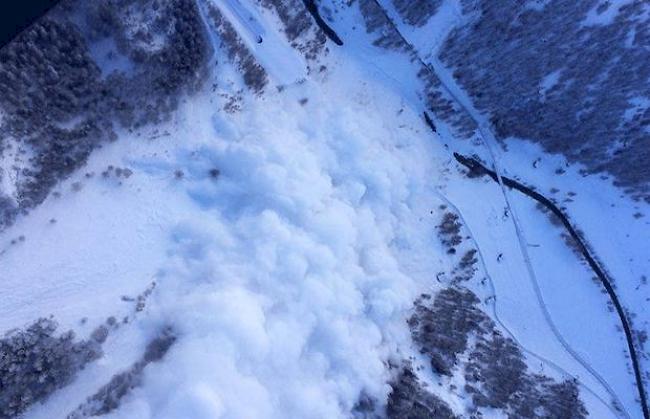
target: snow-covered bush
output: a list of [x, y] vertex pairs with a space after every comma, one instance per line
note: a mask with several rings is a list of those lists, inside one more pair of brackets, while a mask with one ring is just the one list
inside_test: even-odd
[[414, 340], [420, 347], [421, 352], [430, 357], [433, 370], [439, 374], [450, 375], [457, 361], [457, 356], [467, 350], [469, 334], [482, 332], [488, 320], [485, 314], [478, 310], [475, 306], [479, 301], [477, 297], [467, 289], [461, 288], [448, 288], [439, 292], [432, 301], [430, 296], [426, 295], [421, 296], [415, 303], [415, 310], [408, 322]]
[[388, 398], [386, 417], [389, 419], [450, 419], [456, 418], [449, 406], [442, 400], [435, 395], [425, 389], [409, 365], [406, 365], [400, 372], [394, 381], [390, 383], [392, 389]]
[[118, 408], [122, 399], [134, 388], [140, 385], [144, 368], [151, 363], [159, 361], [164, 357], [176, 340], [176, 337], [171, 328], [165, 328], [160, 334], [147, 345], [145, 352], [142, 357], [127, 370], [121, 373], [114, 375], [108, 383], [102, 387], [73, 412], [68, 415], [68, 419], [79, 419], [91, 416], [95, 416], [104, 415]]

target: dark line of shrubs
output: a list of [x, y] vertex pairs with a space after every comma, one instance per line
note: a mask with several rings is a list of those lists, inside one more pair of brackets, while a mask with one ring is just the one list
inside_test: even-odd
[[152, 363], [160, 361], [164, 357], [176, 340], [176, 337], [172, 329], [168, 327], [163, 330], [160, 334], [148, 344], [141, 359], [135, 362], [128, 370], [114, 375], [108, 383], [100, 388], [96, 393], [91, 396], [73, 412], [68, 415], [66, 419], [79, 419], [90, 417], [105, 415], [117, 409], [124, 398], [135, 388], [141, 385], [145, 367]]

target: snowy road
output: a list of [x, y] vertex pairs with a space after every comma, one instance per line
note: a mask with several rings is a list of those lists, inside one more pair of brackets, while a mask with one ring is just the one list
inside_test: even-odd
[[509, 188], [514, 189], [528, 196], [542, 204], [560, 219], [564, 227], [577, 244], [580, 252], [601, 282], [615, 308], [624, 331], [630, 357], [636, 380], [636, 384], [639, 394], [644, 417], [648, 417], [648, 410], [642, 376], [641, 368], [639, 364], [638, 356], [635, 346], [630, 325], [623, 308], [608, 276], [602, 269], [584, 242], [583, 239], [576, 231], [562, 211], [548, 199], [535, 191], [507, 177], [499, 176], [493, 171], [486, 168], [479, 162], [473, 159], [462, 156], [455, 153], [455, 159], [472, 171], [476, 171], [483, 172], [502, 184]]

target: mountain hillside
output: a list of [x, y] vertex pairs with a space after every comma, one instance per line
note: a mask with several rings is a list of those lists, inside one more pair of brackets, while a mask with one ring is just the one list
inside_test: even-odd
[[0, 50], [0, 418], [468, 418], [648, 418], [650, 259], [645, 244], [650, 233], [650, 174], [645, 163], [650, 138], [649, 7], [645, 1], [331, 0], [64, 0]]

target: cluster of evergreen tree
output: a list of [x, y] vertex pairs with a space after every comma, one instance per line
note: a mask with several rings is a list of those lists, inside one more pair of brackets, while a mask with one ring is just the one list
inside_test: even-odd
[[[412, 338], [422, 354], [428, 358], [434, 374], [449, 377], [461, 375], [464, 379], [464, 390], [471, 400], [460, 417], [480, 418], [486, 409], [496, 409], [506, 417], [514, 419], [538, 419], [551, 418], [584, 419], [589, 415], [580, 397], [578, 383], [573, 379], [558, 381], [544, 375], [531, 372], [521, 351], [516, 342], [502, 334], [491, 319], [478, 307], [480, 300], [473, 292], [461, 286], [451, 286], [440, 291], [434, 296], [423, 294], [414, 302], [414, 311], [408, 322]], [[410, 361], [389, 364], [395, 375], [389, 383], [391, 389], [384, 404], [362, 393], [352, 412], [352, 417], [359, 419], [371, 419], [388, 418], [394, 419], [421, 418], [452, 419], [458, 417], [445, 401], [436, 396], [418, 376], [417, 371]]]
[[[31, 167], [18, 174], [24, 181], [18, 186], [19, 201], [17, 206], [23, 208], [32, 206], [42, 201], [54, 182], [53, 178], [58, 178], [73, 171], [99, 140], [98, 131], [105, 121], [93, 118], [92, 113], [99, 111], [96, 100], [101, 91], [100, 70], [89, 56], [83, 39], [71, 24], [46, 18], [24, 32], [0, 51], [0, 105], [4, 114], [0, 131], [0, 149], [8, 147], [7, 138], [12, 138], [32, 149]], [[60, 129], [57, 123], [70, 121], [74, 118], [81, 120], [73, 129]]]
[[[405, 53], [417, 68], [417, 75], [423, 85], [427, 107], [439, 119], [447, 122], [459, 138], [470, 138], [475, 134], [477, 127], [475, 121], [443, 90], [441, 81], [433, 71], [419, 59], [413, 48], [401, 35], [380, 4], [375, 0], [358, 0], [359, 10], [364, 20], [366, 32], [371, 34], [375, 37], [373, 44], [379, 47]], [[397, 10], [404, 10], [400, 5], [406, 6], [408, 2], [396, 4]], [[462, 0], [463, 7], [471, 0]], [[426, 9], [433, 15], [434, 9]], [[351, 4], [356, 3], [351, 0]]]
[[359, 8], [364, 21], [367, 33], [372, 33], [375, 37], [373, 44], [382, 48], [412, 52], [410, 46], [405, 43], [397, 30], [382, 9], [375, 0], [359, 0]]
[[263, 7], [274, 10], [282, 23], [285, 35], [292, 46], [298, 50], [309, 60], [315, 60], [326, 48], [325, 44], [327, 39], [324, 33], [315, 23], [301, 0], [286, 0], [282, 1], [272, 0], [257, 0]]
[[412, 369], [410, 365], [405, 365], [391, 384], [392, 391], [389, 394], [387, 403], [386, 416], [389, 419], [454, 419], [457, 417], [445, 402], [425, 388]]
[[[501, 409], [509, 418], [523, 418], [538, 419], [551, 417], [576, 419], [587, 418], [587, 412], [580, 398], [577, 383], [573, 380], [558, 382], [544, 375], [531, 373], [519, 348], [513, 340], [503, 336], [491, 319], [476, 306], [481, 301], [468, 289], [457, 286], [444, 289], [434, 297], [423, 295], [415, 303], [415, 310], [408, 323], [412, 334], [413, 340], [430, 360], [435, 373], [449, 376], [459, 371], [465, 375], [465, 391], [472, 396], [472, 414], [482, 408]], [[469, 361], [460, 363], [461, 355]]]
[[[604, 0], [549, 0], [540, 5], [537, 1], [478, 0], [469, 23], [454, 30], [441, 48], [440, 58], [448, 67], [454, 69], [454, 77], [471, 96], [477, 108], [488, 114], [498, 137], [502, 139], [512, 136], [539, 142], [548, 152], [565, 154], [570, 160], [583, 163], [593, 172], [605, 171], [614, 175], [616, 182], [636, 197], [650, 201], [650, 105], [650, 23], [645, 0], [635, 0], [620, 6]], [[590, 24], [589, 19], [611, 12], [614, 16], [611, 22]]]
[[424, 25], [428, 21], [431, 16], [435, 15], [439, 8], [442, 4], [442, 0], [393, 0], [393, 5], [404, 21], [411, 25], [418, 26], [418, 27]]
[[122, 399], [126, 396], [135, 388], [141, 385], [143, 377], [144, 369], [151, 363], [160, 361], [166, 354], [177, 339], [171, 328], [167, 326], [159, 335], [149, 342], [142, 357], [126, 370], [113, 376], [106, 385], [102, 386], [96, 393], [91, 396], [75, 410], [67, 416], [67, 419], [80, 419], [105, 415], [115, 410], [120, 406]]
[[437, 374], [450, 375], [457, 364], [458, 356], [466, 351], [468, 347], [468, 340], [471, 333], [485, 333], [487, 318], [476, 306], [479, 301], [477, 297], [467, 289], [461, 288], [447, 288], [440, 292], [431, 303], [431, 295], [422, 295], [415, 303], [415, 310], [408, 322], [414, 342], [420, 347], [420, 351], [430, 358], [432, 368]]
[[[56, 183], [84, 164], [91, 151], [105, 141], [115, 138], [115, 124], [130, 128], [164, 119], [177, 105], [179, 95], [196, 88], [201, 81], [208, 47], [195, 3], [191, 0], [101, 0], [94, 2], [67, 0], [0, 50], [0, 105], [3, 115], [0, 125], [0, 152], [8, 152], [9, 147], [30, 149], [30, 161], [18, 172], [17, 203], [0, 195], [0, 229], [8, 224], [19, 211], [28, 209], [42, 202]], [[99, 61], [104, 58], [91, 55], [92, 44], [111, 39], [120, 53], [132, 63], [132, 71], [117, 71], [107, 75], [102, 74]], [[165, 40], [160, 48], [147, 48], [147, 36]]]
[[457, 417], [447, 403], [432, 392], [423, 381], [419, 379], [410, 362], [406, 361], [395, 367], [395, 375], [389, 383], [391, 389], [387, 397], [385, 405], [381, 405], [374, 399], [362, 393], [352, 411], [351, 417], [355, 419], [456, 419]]
[[460, 234], [460, 230], [462, 225], [457, 214], [450, 212], [446, 212], [443, 216], [443, 218], [437, 228], [439, 237], [442, 243], [446, 246], [452, 248], [459, 245], [462, 241], [462, 238]]
[[587, 412], [580, 398], [577, 383], [573, 380], [557, 382], [544, 375], [532, 374], [528, 372], [520, 350], [512, 340], [504, 337], [499, 332], [492, 332], [491, 336], [481, 336], [470, 354], [465, 376], [467, 384], [464, 389], [472, 395], [475, 406], [502, 409], [512, 418], [561, 418], [578, 419], [587, 417]]
[[50, 319], [41, 318], [24, 330], [12, 331], [0, 340], [0, 419], [7, 419], [16, 417], [33, 403], [44, 399], [56, 390], [68, 384], [87, 363], [96, 359], [102, 355], [100, 343], [94, 340], [84, 341], [75, 341], [75, 334], [71, 331], [57, 335], [58, 324]]

